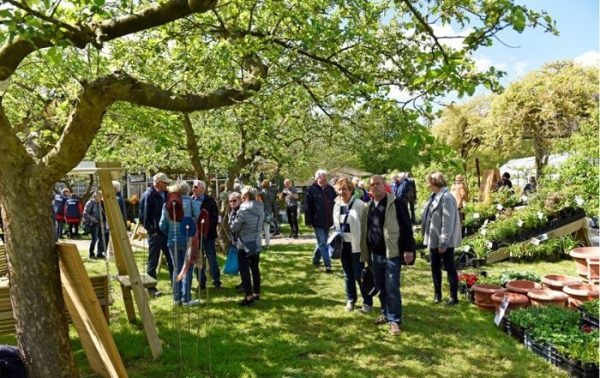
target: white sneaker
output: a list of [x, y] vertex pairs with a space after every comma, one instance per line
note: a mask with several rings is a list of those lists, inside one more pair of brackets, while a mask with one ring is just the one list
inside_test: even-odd
[[178, 306], [182, 305], [182, 301], [180, 300], [174, 300], [173, 302], [174, 306]]
[[345, 307], [345, 311], [350, 312], [354, 310], [354, 303], [351, 301], [347, 301], [347, 305]]
[[372, 306], [371, 306], [364, 304], [363, 305], [361, 311], [362, 313], [366, 314], [370, 312], [371, 310], [372, 312]]
[[191, 307], [198, 306], [201, 304], [201, 301], [196, 299], [186, 302], [182, 302], [183, 306], [187, 307]]

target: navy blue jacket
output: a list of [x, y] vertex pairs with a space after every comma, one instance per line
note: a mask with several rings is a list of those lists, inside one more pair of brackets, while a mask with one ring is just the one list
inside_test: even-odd
[[315, 182], [307, 190], [305, 201], [305, 221], [306, 225], [318, 228], [330, 228], [333, 224], [333, 214], [334, 200], [337, 195], [335, 190], [332, 186], [328, 184], [323, 188]]
[[165, 201], [166, 194], [158, 191], [152, 186], [142, 194], [140, 202], [139, 209], [140, 221], [146, 229], [148, 236], [160, 231], [159, 224], [161, 218], [163, 206]]

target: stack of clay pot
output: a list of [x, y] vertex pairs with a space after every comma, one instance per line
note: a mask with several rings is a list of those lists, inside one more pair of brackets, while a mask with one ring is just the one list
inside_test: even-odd
[[575, 262], [577, 271], [578, 274], [586, 280], [586, 282], [596, 284], [600, 283], [600, 247], [581, 247], [573, 249], [569, 254]]
[[563, 291], [569, 296], [568, 300], [568, 304], [570, 308], [578, 308], [584, 302], [596, 299], [598, 299], [600, 295], [600, 291], [598, 286], [591, 284], [586, 284], [580, 283], [578, 284], [572, 284], [564, 286]]
[[473, 285], [471, 289], [474, 294], [475, 299], [475, 303], [481, 310], [488, 311], [495, 311], [495, 304], [491, 297], [496, 293], [503, 293], [507, 291], [503, 287], [498, 285], [484, 284], [477, 284]]
[[491, 298], [495, 305], [495, 310], [498, 311], [503, 300], [506, 297], [508, 301], [508, 306], [505, 313], [507, 313], [515, 309], [529, 306], [530, 302], [527, 296], [522, 294], [515, 293], [508, 291], [506, 292], [499, 292], [492, 294]]

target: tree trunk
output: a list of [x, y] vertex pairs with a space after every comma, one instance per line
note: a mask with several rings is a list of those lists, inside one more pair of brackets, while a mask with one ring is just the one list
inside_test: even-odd
[[544, 158], [544, 148], [543, 141], [541, 137], [537, 136], [537, 132], [533, 139], [533, 143], [535, 159], [536, 173], [536, 179], [538, 183], [542, 175], [542, 171], [544, 167], [547, 162]]
[[[10, 285], [11, 300], [16, 322], [17, 338], [24, 357], [30, 377], [78, 377], [78, 372], [72, 355], [60, 279], [58, 258], [54, 236], [50, 202], [52, 187], [40, 188], [40, 180], [31, 180], [22, 171], [6, 180], [0, 180], [0, 200], [5, 211], [4, 215]], [[10, 181], [10, 186], [2, 185]]]

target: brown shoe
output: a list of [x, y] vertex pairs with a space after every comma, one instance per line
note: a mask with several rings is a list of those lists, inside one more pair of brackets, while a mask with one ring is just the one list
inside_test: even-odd
[[374, 322], [375, 325], [383, 325], [388, 323], [387, 319], [382, 315], [380, 315]]
[[394, 322], [391, 322], [390, 325], [389, 333], [394, 336], [399, 335], [401, 332], [400, 328], [398, 324]]

